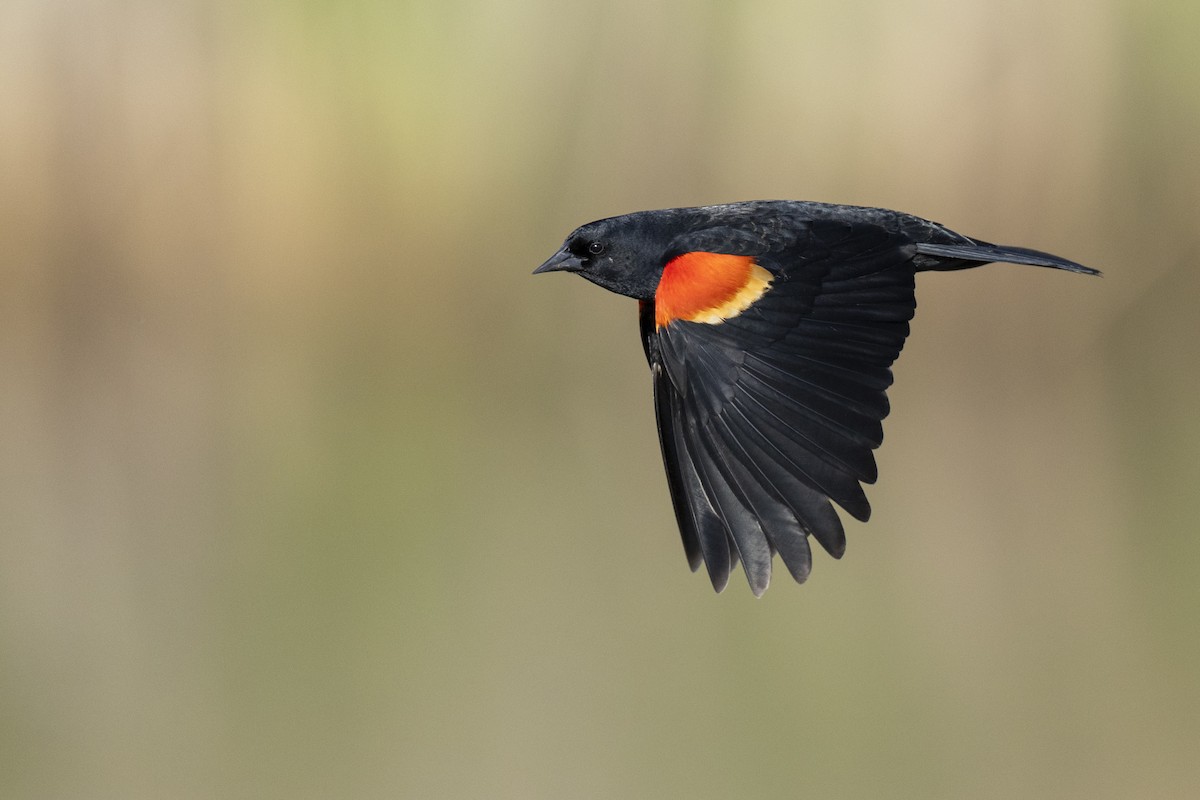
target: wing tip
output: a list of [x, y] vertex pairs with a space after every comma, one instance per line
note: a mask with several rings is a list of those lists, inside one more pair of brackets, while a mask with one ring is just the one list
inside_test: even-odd
[[709, 569], [709, 578], [715, 593], [720, 594], [727, 588], [729, 581], [729, 573], [722, 574]]

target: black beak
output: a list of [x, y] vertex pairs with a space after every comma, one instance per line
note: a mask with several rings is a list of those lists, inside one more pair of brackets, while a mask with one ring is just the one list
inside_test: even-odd
[[549, 272], [558, 271], [577, 272], [583, 270], [583, 264], [581, 259], [573, 254], [564, 247], [548, 260], [536, 269], [534, 270], [533, 275]]

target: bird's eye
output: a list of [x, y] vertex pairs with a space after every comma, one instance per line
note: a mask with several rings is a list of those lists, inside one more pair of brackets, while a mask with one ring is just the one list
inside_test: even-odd
[[598, 255], [604, 252], [605, 247], [603, 243], [598, 241], [591, 241], [587, 248], [588, 252], [592, 255]]

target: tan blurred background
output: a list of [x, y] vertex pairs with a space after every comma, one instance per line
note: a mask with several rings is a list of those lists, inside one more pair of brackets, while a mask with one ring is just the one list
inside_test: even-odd
[[[712, 2], [70, 2], [7, 0], [0, 4], [0, 797], [9, 798], [655, 798], [665, 797], [1188, 798], [1200, 795], [1199, 277], [1200, 243], [1200, 6], [1190, 0]], [[781, 568], [767, 597], [755, 602], [739, 574], [721, 597], [687, 570], [667, 499], [633, 304], [568, 276], [528, 276], [576, 224], [642, 208], [779, 197], [879, 205], [915, 212], [981, 238], [1050, 250], [1105, 270], [1103, 280], [1013, 266], [920, 277], [918, 320], [897, 370], [871, 524], [848, 523], [850, 551], [840, 564], [820, 555], [808, 586], [794, 586]]]

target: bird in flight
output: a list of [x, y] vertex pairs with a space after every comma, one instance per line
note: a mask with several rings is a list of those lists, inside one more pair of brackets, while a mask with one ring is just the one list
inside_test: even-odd
[[761, 596], [768, 586], [776, 552], [796, 582], [805, 582], [811, 571], [810, 535], [835, 559], [845, 552], [845, 533], [833, 502], [862, 522], [871, 512], [862, 487], [878, 478], [873, 451], [882, 443], [892, 365], [903, 347], [915, 309], [915, 272], [960, 270], [994, 262], [1034, 265], [1093, 275], [1099, 271], [1041, 251], [992, 244], [958, 234], [934, 222], [891, 210], [800, 201], [754, 201], [712, 206], [644, 211], [595, 221], [577, 228], [535, 273], [573, 272], [606, 289], [638, 300], [641, 337], [652, 374], [657, 425], [669, 490], [688, 562], [694, 572], [704, 563], [715, 591], [722, 591], [739, 560], [754, 595]]

